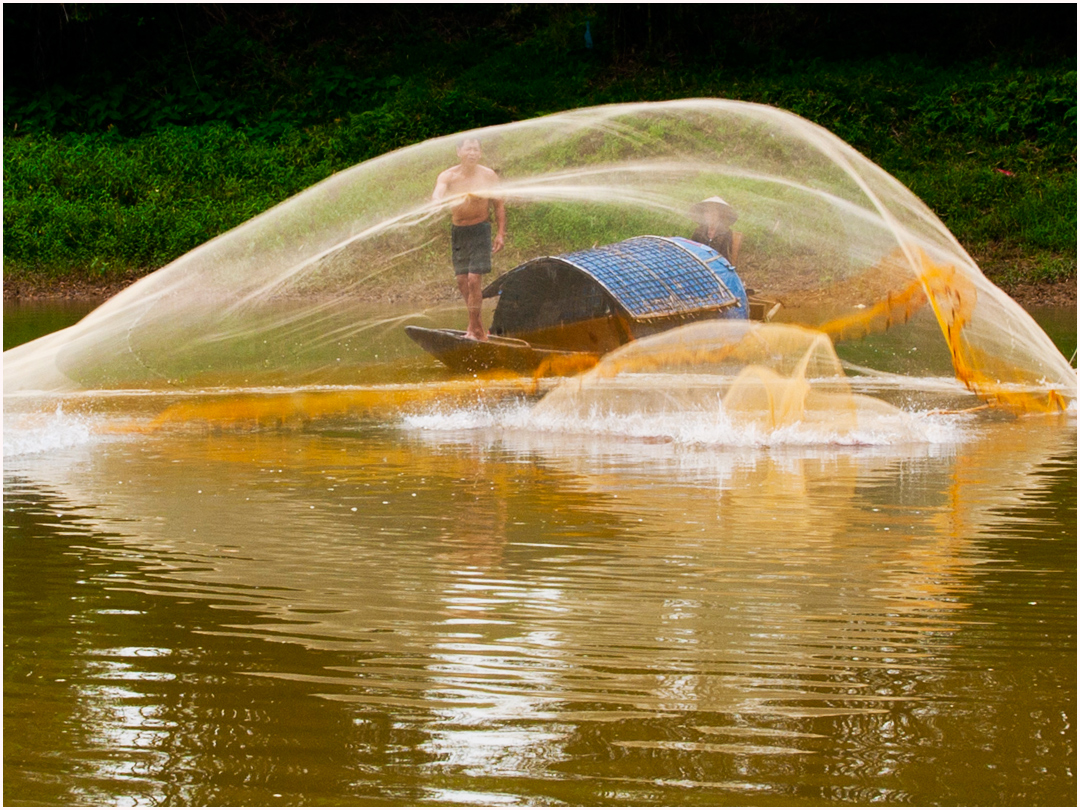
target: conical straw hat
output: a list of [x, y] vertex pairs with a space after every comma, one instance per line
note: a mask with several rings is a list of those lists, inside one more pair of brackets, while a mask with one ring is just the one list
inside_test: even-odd
[[720, 197], [713, 196], [693, 205], [690, 210], [691, 217], [696, 221], [703, 222], [707, 208], [714, 206], [719, 208], [728, 222], [733, 223], [739, 218], [733, 207]]

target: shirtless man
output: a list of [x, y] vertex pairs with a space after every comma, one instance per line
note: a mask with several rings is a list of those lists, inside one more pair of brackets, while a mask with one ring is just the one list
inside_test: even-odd
[[[458, 147], [457, 153], [460, 163], [439, 174], [432, 197], [435, 202], [450, 197], [462, 197], [451, 208], [452, 232], [452, 258], [458, 286], [468, 310], [469, 322], [466, 336], [475, 340], [487, 340], [487, 334], [481, 319], [482, 297], [481, 276], [491, 271], [491, 255], [502, 248], [505, 240], [506, 218], [503, 201], [491, 195], [498, 183], [498, 177], [493, 170], [480, 164], [481, 148], [477, 138], [465, 138]], [[490, 213], [494, 209], [497, 231], [493, 240], [491, 234]]]

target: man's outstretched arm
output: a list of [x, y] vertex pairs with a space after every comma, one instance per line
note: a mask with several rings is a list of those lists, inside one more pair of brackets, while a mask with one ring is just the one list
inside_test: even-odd
[[432, 195], [432, 200], [437, 202], [441, 200], [447, 195], [449, 179], [447, 176], [448, 172], [443, 172], [438, 176], [436, 185]]

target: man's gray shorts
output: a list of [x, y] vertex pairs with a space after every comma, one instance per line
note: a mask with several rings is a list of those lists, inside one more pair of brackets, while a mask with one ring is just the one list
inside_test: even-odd
[[452, 225], [452, 257], [455, 275], [460, 275], [472, 273], [484, 275], [491, 271], [491, 222], [482, 222], [474, 225], [466, 226]]

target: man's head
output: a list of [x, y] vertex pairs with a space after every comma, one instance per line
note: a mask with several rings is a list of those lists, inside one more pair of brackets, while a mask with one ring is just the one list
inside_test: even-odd
[[461, 162], [467, 164], [477, 164], [481, 157], [481, 148], [479, 140], [473, 137], [465, 137], [459, 144], [457, 150], [458, 157]]
[[720, 197], [711, 197], [692, 206], [690, 212], [693, 219], [700, 223], [711, 226], [724, 226], [729, 227], [737, 221], [738, 216], [734, 209]]

